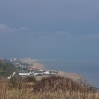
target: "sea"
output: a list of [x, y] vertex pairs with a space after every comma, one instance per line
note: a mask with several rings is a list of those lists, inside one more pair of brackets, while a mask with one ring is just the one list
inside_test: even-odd
[[61, 70], [66, 72], [70, 72], [79, 74], [85, 78], [88, 82], [98, 88], [99, 88], [99, 61], [97, 60], [66, 60], [52, 59], [42, 59], [41, 61], [41, 59], [37, 61], [40, 63], [42, 63], [45, 67], [45, 69], [56, 70]]

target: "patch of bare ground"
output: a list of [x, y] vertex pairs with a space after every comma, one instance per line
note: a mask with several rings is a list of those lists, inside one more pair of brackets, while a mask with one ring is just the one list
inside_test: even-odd
[[38, 62], [38, 60], [34, 59], [22, 59], [20, 60], [24, 63], [26, 63], [31, 64], [29, 65], [33, 68], [41, 69], [44, 69], [44, 65]]
[[40, 76], [35, 76], [35, 79], [38, 81], [42, 80], [44, 78], [50, 77], [50, 75], [44, 75]]
[[40, 69], [44, 69], [44, 65], [40, 63], [34, 62], [32, 67], [35, 68]]
[[58, 75], [62, 76], [72, 79], [76, 81], [81, 79], [84, 78], [80, 75], [75, 73], [67, 72], [62, 72]]

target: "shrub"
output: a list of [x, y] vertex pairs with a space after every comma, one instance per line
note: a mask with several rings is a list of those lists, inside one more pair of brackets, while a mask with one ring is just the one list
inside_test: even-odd
[[28, 82], [36, 82], [36, 81], [35, 77], [31, 76], [28, 76], [24, 78], [23, 81]]
[[21, 79], [17, 76], [14, 76], [10, 78], [9, 81], [9, 88], [18, 88], [18, 89], [22, 88], [22, 83]]
[[89, 89], [91, 88], [84, 84], [79, 84], [75, 81], [69, 78], [67, 78], [59, 76], [49, 76], [51, 77], [44, 78], [40, 81], [38, 81], [34, 84], [33, 89], [34, 92], [38, 92], [43, 91], [41, 92], [49, 91], [53, 92], [54, 91], [55, 92], [56, 90], [56, 92], [61, 90], [61, 91], [65, 92], [63, 91], [69, 91], [74, 92], [72, 91], [79, 92], [77, 91], [82, 92], [87, 92], [92, 91]]

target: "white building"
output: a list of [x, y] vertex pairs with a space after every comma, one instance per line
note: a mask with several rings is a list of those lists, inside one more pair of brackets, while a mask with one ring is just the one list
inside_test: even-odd
[[20, 76], [26, 76], [32, 74], [30, 73], [19, 73]]

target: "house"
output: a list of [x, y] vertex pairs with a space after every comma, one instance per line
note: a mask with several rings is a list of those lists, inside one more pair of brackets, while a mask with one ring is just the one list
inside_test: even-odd
[[50, 73], [49, 71], [44, 71], [43, 73], [47, 75], [51, 74]]
[[31, 75], [31, 73], [19, 73], [20, 76], [24, 76]]

